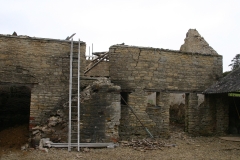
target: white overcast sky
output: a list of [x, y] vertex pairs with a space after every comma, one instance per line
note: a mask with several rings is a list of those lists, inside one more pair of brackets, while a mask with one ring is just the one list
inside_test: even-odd
[[74, 33], [76, 33], [74, 40], [79, 38], [87, 43], [87, 49], [93, 42], [94, 46], [94, 51], [107, 51], [111, 45], [116, 44], [123, 43], [130, 45], [153, 47], [168, 49], [179, 50], [184, 41], [187, 31], [191, 28], [196, 29], [215, 50], [221, 55], [223, 55], [223, 70], [226, 71], [232, 69], [228, 66], [236, 54], [240, 53], [240, 0], [84, 0], [0, 0], [0, 34], [11, 34], [16, 31], [18, 35], [24, 35], [47, 38], [64, 39]]

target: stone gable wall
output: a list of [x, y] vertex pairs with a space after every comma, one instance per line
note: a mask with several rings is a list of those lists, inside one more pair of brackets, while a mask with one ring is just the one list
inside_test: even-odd
[[187, 52], [195, 52], [203, 54], [207, 54], [218, 55], [216, 51], [210, 46], [209, 45], [204, 38], [200, 35], [196, 29], [189, 29], [189, 30], [186, 35], [186, 38], [184, 40], [184, 44], [180, 47], [180, 51]]

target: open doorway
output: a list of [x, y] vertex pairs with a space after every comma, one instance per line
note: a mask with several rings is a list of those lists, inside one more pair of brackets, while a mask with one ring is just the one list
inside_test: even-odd
[[30, 103], [31, 91], [28, 87], [20, 85], [0, 85], [0, 140], [0, 149], [3, 150], [10, 149], [8, 148], [14, 149], [18, 149], [25, 143], [26, 143], [29, 137], [29, 123], [30, 107]]
[[121, 139], [126, 140], [122, 138], [125, 137], [127, 140], [130, 135], [129, 130], [128, 132], [129, 125], [129, 121], [130, 115], [129, 113], [130, 111], [127, 105], [129, 100], [129, 96], [130, 92], [121, 92], [121, 116], [119, 128], [119, 135]]
[[229, 134], [240, 135], [240, 97], [229, 97], [229, 104], [230, 102], [229, 107]]
[[0, 131], [6, 129], [10, 127], [14, 127], [14, 126], [26, 124], [28, 126], [29, 123], [30, 107], [31, 92], [30, 88], [26, 87], [27, 86], [11, 85], [1, 85], [0, 88]]
[[170, 93], [169, 101], [170, 99], [169, 105], [170, 103], [169, 113], [170, 131], [184, 131], [185, 123], [185, 112], [186, 108], [185, 103], [185, 93]]

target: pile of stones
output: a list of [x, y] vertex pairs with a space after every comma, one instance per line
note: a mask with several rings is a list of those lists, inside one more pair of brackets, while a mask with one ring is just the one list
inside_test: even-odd
[[138, 140], [124, 141], [120, 141], [121, 146], [132, 148], [135, 150], [144, 152], [148, 150], [163, 150], [164, 147], [174, 147], [177, 145], [175, 144], [168, 144], [160, 140], [152, 139], [141, 139], [143, 140]]

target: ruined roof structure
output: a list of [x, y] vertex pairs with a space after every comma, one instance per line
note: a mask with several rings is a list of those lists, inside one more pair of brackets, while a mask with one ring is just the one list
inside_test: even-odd
[[240, 68], [239, 68], [235, 70], [229, 74], [225, 77], [220, 80], [221, 81], [215, 82], [217, 83], [213, 85], [207, 89], [206, 89], [204, 93], [209, 94], [220, 93], [224, 93], [240, 91]]
[[198, 32], [196, 29], [189, 29], [186, 35], [185, 42], [180, 48], [180, 51], [185, 52], [194, 52], [206, 54], [217, 55], [219, 54], [210, 46], [209, 45], [205, 40]]

